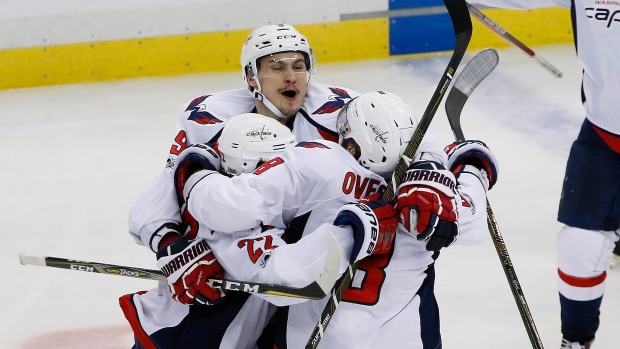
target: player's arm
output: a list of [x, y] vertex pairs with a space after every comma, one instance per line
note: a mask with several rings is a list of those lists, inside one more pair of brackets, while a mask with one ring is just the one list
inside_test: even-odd
[[[214, 230], [229, 233], [251, 229], [262, 224], [281, 228], [285, 227], [283, 216], [288, 213], [287, 208], [299, 207], [292, 203], [296, 197], [295, 193], [301, 193], [299, 176], [296, 171], [289, 168], [288, 151], [294, 148], [289, 148], [280, 157], [272, 158], [260, 166], [252, 173], [246, 173], [230, 178], [213, 171], [201, 171], [191, 176], [185, 186], [184, 193], [189, 211], [199, 222]], [[313, 179], [309, 179], [303, 182], [307, 185]]]
[[[375, 201], [368, 204], [356, 203], [345, 204], [337, 213], [333, 224], [323, 224], [293, 244], [288, 244], [280, 237], [284, 230], [276, 228], [265, 230], [260, 226], [252, 230], [233, 233], [211, 233], [208, 239], [211, 249], [225, 270], [227, 279], [288, 286], [302, 288], [318, 280], [327, 263], [336, 263], [340, 276], [344, 273], [350, 264], [375, 253], [385, 253], [388, 237], [393, 239], [398, 221], [393, 207], [389, 204], [382, 205]], [[275, 305], [281, 306], [299, 303], [306, 300], [272, 295], [257, 295]], [[331, 240], [337, 242], [336, 254], [330, 244]]]
[[178, 117], [174, 135], [164, 168], [148, 184], [131, 206], [129, 214], [129, 233], [137, 243], [148, 247], [154, 252], [158, 252], [161, 239], [169, 238], [171, 234], [180, 235], [181, 216], [174, 186], [174, 173], [172, 169], [177, 156], [187, 147], [188, 142], [185, 127], [185, 116], [186, 104]]
[[489, 236], [487, 224], [486, 197], [487, 192], [496, 184], [499, 172], [498, 161], [484, 142], [473, 140], [460, 141], [448, 145], [445, 149], [448, 155], [447, 167], [455, 176], [457, 183], [457, 192], [460, 197], [458, 210], [460, 234], [457, 243], [463, 245], [472, 245], [480, 242]]
[[146, 246], [156, 253], [159, 249], [162, 239], [166, 239], [175, 234], [182, 235], [181, 228], [182, 220], [178, 197], [175, 189], [174, 164], [178, 156], [192, 141], [200, 143], [205, 139], [211, 139], [221, 128], [220, 124], [207, 128], [200, 128], [192, 123], [196, 101], [200, 99], [195, 99], [184, 106], [178, 118], [176, 129], [165, 166], [156, 177], [151, 180], [130, 208], [129, 217], [129, 233], [138, 244]]
[[129, 233], [133, 237], [137, 244], [143, 245], [148, 247], [155, 252], [158, 250], [160, 240], [171, 234], [179, 234], [179, 227], [181, 219], [174, 189], [173, 173], [168, 168], [160, 172], [155, 178], [151, 180], [147, 186], [130, 208], [129, 217]]

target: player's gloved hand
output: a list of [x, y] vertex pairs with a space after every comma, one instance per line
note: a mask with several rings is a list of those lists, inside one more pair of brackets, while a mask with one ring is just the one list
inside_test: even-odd
[[467, 165], [471, 165], [480, 170], [480, 175], [475, 171], [469, 171], [480, 178], [486, 190], [490, 190], [494, 186], [497, 181], [498, 175], [498, 165], [496, 159], [484, 142], [477, 140], [466, 140], [453, 143], [445, 147], [445, 151], [448, 155], [448, 161], [447, 166], [450, 171], [454, 173], [457, 180], [461, 173], [468, 172]]
[[452, 244], [456, 239], [459, 233], [457, 208], [455, 186], [456, 181], [453, 174], [444, 168], [440, 163], [432, 161], [418, 161], [410, 165], [403, 182], [397, 189], [398, 195], [396, 209], [399, 214], [400, 222], [405, 230], [416, 237], [420, 241], [426, 241], [426, 250], [437, 251]]
[[365, 204], [373, 210], [379, 221], [379, 233], [376, 245], [372, 253], [373, 255], [382, 254], [386, 254], [390, 252], [399, 222], [397, 212], [392, 204], [380, 198], [380, 193], [375, 194], [361, 199], [360, 202]]
[[[382, 216], [384, 216], [385, 211], [389, 216], [389, 210], [385, 206], [378, 202], [372, 204], [377, 209], [376, 213], [370, 206], [363, 203], [358, 203], [352, 202], [342, 206], [339, 210], [333, 223], [334, 225], [341, 226], [348, 225], [352, 227], [354, 238], [354, 244], [350, 256], [350, 263], [353, 263], [373, 253], [377, 245], [380, 234], [380, 218], [376, 215], [377, 211]], [[391, 242], [389, 236], [390, 232], [387, 232], [388, 237], [381, 237], [383, 244]], [[387, 227], [393, 230], [392, 236], [395, 233], [395, 226], [391, 228], [388, 222]], [[381, 246], [382, 251], [387, 247]], [[389, 217], [382, 217], [389, 219]]]
[[215, 289], [208, 285], [208, 278], [213, 278], [222, 279], [224, 276], [224, 270], [211, 251], [205, 240], [201, 239], [190, 239], [186, 236], [180, 238], [161, 249], [157, 253], [157, 265], [167, 278], [170, 289], [173, 295], [173, 299], [185, 304], [195, 304], [210, 305], [218, 303], [225, 294], [221, 289]]
[[182, 151], [177, 157], [173, 168], [174, 172], [174, 184], [180, 206], [182, 206], [185, 200], [184, 191], [186, 184], [191, 175], [201, 170], [207, 170], [218, 171], [220, 167], [220, 157], [217, 151], [207, 144], [193, 144]]

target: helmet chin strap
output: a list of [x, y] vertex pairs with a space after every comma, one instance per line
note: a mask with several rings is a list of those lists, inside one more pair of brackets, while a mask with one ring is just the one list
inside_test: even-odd
[[262, 94], [261, 89], [260, 83], [258, 79], [258, 78], [253, 77], [252, 79], [256, 82], [257, 86], [252, 92], [253, 94], [255, 99], [262, 102], [271, 112], [279, 118], [282, 119], [288, 119], [289, 117], [283, 114], [274, 104], [270, 102], [264, 94]]
[[255, 99], [260, 101], [274, 114], [279, 118], [284, 119], [286, 119], [291, 118], [285, 115], [272, 103], [258, 90], [260, 89], [256, 89], [253, 93]]

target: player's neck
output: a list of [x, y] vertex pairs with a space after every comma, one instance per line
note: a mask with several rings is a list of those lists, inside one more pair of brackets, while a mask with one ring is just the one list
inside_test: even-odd
[[266, 106], [262, 101], [256, 100], [256, 109], [257, 113], [261, 114], [274, 119], [281, 123], [281, 124], [286, 125], [288, 118], [281, 118], [279, 117]]

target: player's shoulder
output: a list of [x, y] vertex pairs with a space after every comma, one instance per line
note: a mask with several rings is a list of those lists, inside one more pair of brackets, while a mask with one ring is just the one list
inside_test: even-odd
[[254, 99], [246, 89], [237, 89], [218, 92], [197, 97], [188, 102], [183, 108], [180, 115], [179, 125], [183, 133], [176, 137], [183, 137], [188, 144], [205, 143], [212, 143], [216, 141], [220, 132], [226, 123], [233, 117], [240, 114], [251, 112], [255, 109]]
[[330, 114], [338, 111], [350, 100], [360, 95], [360, 93], [352, 89], [344, 87], [319, 83], [310, 83], [308, 86], [308, 90], [306, 98], [302, 107], [309, 115], [319, 115]]
[[251, 112], [255, 106], [254, 99], [247, 89], [241, 88], [242, 89], [227, 90], [199, 96], [186, 103], [183, 107], [182, 113], [184, 119], [202, 124], [212, 124], [225, 122], [236, 115], [244, 113]]

